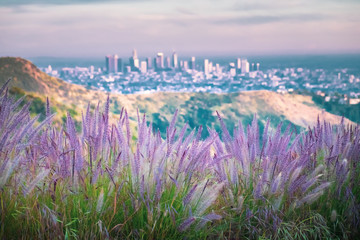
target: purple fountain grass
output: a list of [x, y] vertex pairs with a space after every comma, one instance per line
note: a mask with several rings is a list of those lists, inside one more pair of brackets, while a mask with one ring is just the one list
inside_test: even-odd
[[[49, 99], [46, 100], [46, 115], [44, 121], [38, 122], [39, 116], [31, 118], [29, 111], [30, 102], [22, 105], [23, 98], [16, 101], [10, 97], [6, 87], [1, 87], [0, 94], [0, 192], [10, 197], [20, 193], [22, 199], [29, 199], [40, 194], [48, 195], [55, 207], [59, 200], [74, 199], [76, 194], [84, 193], [87, 199], [94, 202], [95, 216], [115, 215], [114, 219], [120, 223], [123, 232], [136, 225], [138, 232], [146, 232], [161, 223], [171, 225], [181, 233], [206, 228], [208, 222], [218, 223], [223, 219], [239, 229], [248, 229], [249, 236], [261, 235], [261, 228], [269, 228], [272, 233], [283, 227], [283, 221], [290, 218], [295, 222], [307, 217], [305, 209], [312, 209], [332, 220], [332, 210], [337, 211], [336, 220], [355, 229], [359, 226], [359, 195], [360, 126], [346, 126], [343, 121], [338, 127], [318, 120], [315, 126], [295, 135], [290, 124], [284, 132], [280, 123], [274, 130], [267, 119], [263, 133], [259, 129], [258, 120], [256, 114], [250, 125], [243, 127], [241, 121], [233, 130], [231, 135], [222, 117], [217, 113], [221, 128], [221, 136], [213, 129], [208, 128], [209, 137], [201, 139], [202, 126], [187, 133], [188, 123], [178, 131], [176, 122], [179, 112], [176, 110], [166, 131], [166, 139], [161, 138], [160, 131], [154, 131], [152, 123], [148, 123], [145, 115], [137, 114], [137, 136], [132, 135], [128, 113], [123, 107], [119, 118], [113, 125], [110, 119], [110, 96], [102, 110], [99, 103], [92, 112], [89, 104], [82, 116], [81, 133], [77, 132], [74, 120], [68, 112], [64, 128], [57, 129], [51, 125], [53, 117]], [[40, 207], [47, 217], [59, 211], [46, 204]], [[112, 223], [101, 219], [102, 229], [112, 227]], [[329, 209], [321, 207], [325, 202]], [[86, 195], [93, 191], [93, 196]], [[109, 208], [114, 213], [108, 214]]]

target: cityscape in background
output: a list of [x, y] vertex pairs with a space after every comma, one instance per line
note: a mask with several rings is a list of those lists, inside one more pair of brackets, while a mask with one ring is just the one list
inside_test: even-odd
[[40, 65], [41, 69], [50, 75], [61, 78], [68, 82], [83, 85], [89, 89], [100, 90], [116, 93], [125, 94], [161, 92], [201, 92], [222, 93], [257, 90], [268, 90], [280, 93], [291, 93], [295, 91], [308, 91], [324, 97], [325, 101], [334, 101], [344, 104], [356, 104], [360, 102], [360, 68], [355, 62], [355, 67], [338, 66], [329, 60], [328, 67], [302, 67], [300, 61], [298, 66], [294, 63], [284, 62], [275, 66], [268, 66], [263, 69], [261, 61], [252, 62], [243, 57], [227, 59], [215, 59], [192, 56], [187, 58], [179, 58], [175, 51], [167, 56], [161, 52], [152, 57], [139, 58], [135, 48], [129, 58], [122, 58], [117, 55], [107, 55], [100, 66], [91, 65], [86, 67], [82, 66], [46, 66]]

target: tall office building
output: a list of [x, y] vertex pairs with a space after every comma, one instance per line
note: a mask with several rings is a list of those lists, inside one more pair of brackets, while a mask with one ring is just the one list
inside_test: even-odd
[[139, 58], [138, 57], [137, 54], [137, 50], [135, 49], [133, 49], [133, 53], [132, 57], [135, 59]]
[[135, 68], [139, 68], [140, 66], [140, 60], [138, 59], [134, 59], [134, 66]]
[[157, 70], [158, 69], [163, 69], [164, 67], [164, 57], [163, 52], [162, 54], [161, 52], [157, 54], [156, 63]]
[[257, 63], [256, 66], [256, 71], [260, 71], [260, 63]]
[[219, 64], [217, 62], [216, 67], [216, 74], [218, 74], [218, 75], [222, 73], [221, 69]]
[[140, 72], [142, 73], [146, 73], [147, 71], [147, 62], [145, 61], [141, 61], [140, 66]]
[[152, 63], [151, 58], [147, 57], [146, 59], [147, 65], [147, 69], [151, 69], [152, 67]]
[[109, 73], [109, 72], [110, 68], [109, 70], [110, 66], [110, 57], [112, 56], [108, 55], [106, 56], [105, 57], [105, 64], [106, 72]]
[[114, 65], [114, 73], [117, 73], [118, 71], [118, 58], [119, 60], [118, 55], [115, 54], [113, 57]]
[[236, 68], [239, 69], [241, 68], [241, 58], [237, 58]]
[[255, 71], [255, 67], [254, 63], [251, 63], [251, 71]]
[[195, 57], [193, 56], [192, 58], [191, 56], [190, 69], [195, 70]]
[[238, 74], [241, 73], [241, 58], [237, 58], [236, 67], [236, 71]]
[[172, 67], [176, 69], [178, 68], [178, 57], [176, 52], [173, 52], [172, 57]]
[[210, 60], [206, 59], [204, 61], [204, 74], [207, 75], [209, 74], [209, 61]]
[[209, 62], [209, 68], [208, 66], [209, 72], [210, 73], [214, 72], [213, 71], [213, 63], [211, 62]]
[[184, 61], [183, 63], [183, 67], [186, 72], [189, 68], [189, 62], [188, 61]]
[[241, 73], [248, 73], [250, 70], [250, 66], [249, 62], [245, 59], [241, 60]]
[[140, 63], [138, 58], [136, 49], [133, 50], [132, 58], [131, 56], [129, 60], [130, 64], [130, 65], [133, 71], [138, 69], [140, 67]]
[[169, 56], [167, 57], [166, 58], [166, 68], [171, 68], [171, 60]]
[[123, 63], [121, 58], [118, 58], [117, 61], [117, 72], [123, 72], [124, 71], [123, 67]]
[[110, 56], [112, 55], [108, 55], [105, 57], [105, 61], [106, 69], [107, 73], [113, 73], [117, 72], [118, 66], [117, 67], [118, 56], [116, 55]]

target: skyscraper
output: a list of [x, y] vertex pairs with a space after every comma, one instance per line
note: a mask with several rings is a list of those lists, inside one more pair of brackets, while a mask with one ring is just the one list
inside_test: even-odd
[[118, 58], [117, 63], [117, 72], [123, 72], [124, 71], [123, 67], [123, 63], [121, 58]]
[[147, 68], [150, 69], [152, 68], [152, 63], [151, 58], [147, 57], [146, 60], [147, 64]]
[[172, 67], [176, 69], [178, 68], [178, 57], [176, 52], [173, 52], [172, 59]]
[[117, 55], [111, 56], [112, 55], [107, 55], [105, 58], [105, 65], [107, 73], [112, 73], [117, 72], [117, 65], [118, 57]]
[[169, 56], [167, 57], [166, 58], [166, 68], [171, 68], [171, 60]]
[[163, 53], [159, 52], [157, 55], [157, 62], [156, 60], [157, 66], [156, 65], [157, 69], [163, 69], [164, 67], [164, 57]]
[[118, 72], [118, 55], [115, 54], [113, 57], [113, 69], [114, 67], [113, 72], [116, 73]]
[[145, 61], [141, 61], [140, 68], [140, 72], [142, 73], [146, 73], [147, 71], [147, 62]]
[[195, 70], [195, 57], [193, 56], [192, 58], [191, 56], [190, 69]]
[[241, 58], [237, 58], [236, 69], [236, 71], [238, 74], [241, 73]]
[[210, 67], [208, 67], [209, 71], [209, 73], [212, 73], [213, 71], [213, 63], [211, 62], [210, 61], [208, 66]]
[[188, 61], [184, 61], [183, 63], [183, 67], [185, 71], [187, 71], [189, 67]]
[[260, 69], [260, 63], [257, 63], [256, 66], [256, 71], [259, 71]]
[[217, 62], [216, 65], [216, 74], [218, 74], [218, 75], [222, 73], [220, 72], [222, 72], [219, 64]]
[[236, 68], [239, 69], [241, 68], [241, 58], [237, 58], [237, 61]]
[[206, 59], [204, 61], [204, 74], [207, 75], [209, 74], [209, 61], [210, 60]]
[[158, 67], [157, 66], [157, 57], [154, 57], [153, 60], [153, 64], [155, 71], [156, 71]]
[[133, 49], [133, 53], [132, 57], [135, 59], [139, 58], [138, 57], [137, 54], [137, 50], [135, 49]]
[[250, 70], [250, 66], [249, 62], [245, 59], [241, 60], [241, 73], [248, 73]]
[[131, 58], [130, 56], [130, 60], [129, 58], [130, 65], [133, 71], [138, 69], [140, 66], [139, 60], [138, 58], [136, 49], [133, 49], [133, 53]]
[[109, 72], [110, 68], [109, 70], [110, 66], [110, 57], [112, 56], [108, 55], [106, 56], [105, 57], [105, 64], [106, 72], [109, 73]]

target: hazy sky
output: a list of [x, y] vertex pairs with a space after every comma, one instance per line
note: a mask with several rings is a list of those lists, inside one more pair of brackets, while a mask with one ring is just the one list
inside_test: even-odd
[[180, 55], [238, 55], [289, 54], [355, 53], [360, 53], [360, 0], [215, 0], [106, 0], [90, 0], [0, 0], [0, 56], [6, 55], [28, 57], [42, 56], [95, 57], [116, 53], [122, 56], [129, 56], [133, 48], [137, 48], [139, 57], [156, 54], [159, 50], [168, 53], [175, 49]]

